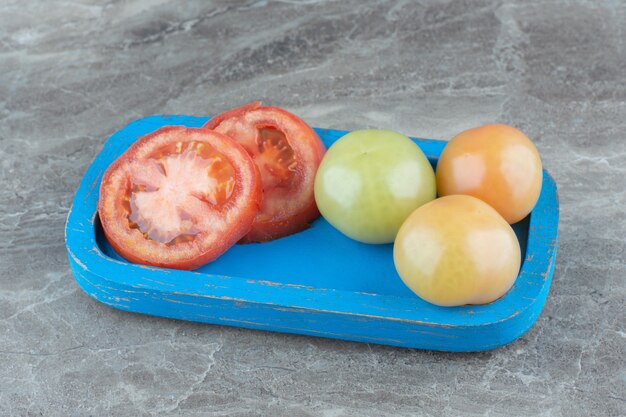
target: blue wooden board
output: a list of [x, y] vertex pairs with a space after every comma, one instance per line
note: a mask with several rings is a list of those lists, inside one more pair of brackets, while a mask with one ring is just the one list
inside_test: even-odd
[[[523, 266], [512, 290], [502, 298], [488, 305], [447, 308], [434, 306], [420, 299], [405, 287], [394, 269], [391, 245], [369, 245], [356, 242], [342, 235], [321, 218], [306, 231], [268, 243], [234, 246], [216, 261], [195, 271], [180, 271], [132, 264], [119, 257], [104, 238], [96, 211], [101, 178], [107, 167], [140, 137], [165, 125], [202, 126], [209, 118], [186, 116], [152, 116], [135, 121], [113, 135], [87, 171], [75, 196], [66, 227], [66, 244], [72, 271], [78, 283], [90, 296], [107, 305], [124, 310], [178, 319], [416, 348], [450, 351], [475, 351], [492, 349], [510, 342], [524, 334], [537, 320], [548, 294], [556, 256], [559, 207], [556, 184], [545, 170], [541, 197], [531, 215], [514, 226], [524, 254]], [[446, 142], [414, 139], [434, 166]], [[328, 147], [347, 132], [338, 130], [315, 129]]]

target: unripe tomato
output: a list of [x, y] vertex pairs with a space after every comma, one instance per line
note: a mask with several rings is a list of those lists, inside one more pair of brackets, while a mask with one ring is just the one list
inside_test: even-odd
[[327, 221], [347, 236], [365, 243], [388, 243], [393, 242], [400, 226], [413, 210], [425, 203], [434, 199], [436, 195], [435, 177], [431, 165], [419, 147], [407, 137], [396, 132], [381, 130], [360, 130], [351, 132], [341, 138], [327, 151], [317, 172], [315, 183], [315, 198], [320, 211]]
[[537, 149], [527, 136], [517, 129], [507, 125], [495, 124], [467, 130], [454, 137], [445, 147], [438, 162], [436, 174], [438, 192], [440, 196], [463, 194], [474, 196], [488, 203], [494, 208], [511, 224], [520, 221], [532, 211], [540, 195], [542, 184], [542, 163]]
[[489, 303], [504, 295], [512, 286], [518, 274], [521, 262], [521, 252], [519, 242], [511, 226], [489, 205], [474, 197], [462, 195], [455, 195], [437, 199], [420, 207], [410, 215], [399, 230], [394, 246], [394, 260], [397, 271], [404, 283], [420, 297], [429, 302], [443, 306], [452, 306]]

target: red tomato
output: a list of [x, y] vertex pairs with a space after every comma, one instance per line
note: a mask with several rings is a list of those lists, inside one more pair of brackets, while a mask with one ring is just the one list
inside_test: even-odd
[[241, 242], [263, 242], [292, 234], [307, 228], [310, 222], [320, 216], [314, 198], [314, 182], [316, 172], [325, 151], [325, 147], [317, 135], [306, 123], [296, 116], [282, 109], [268, 106], [262, 106], [260, 102], [254, 102], [221, 114], [208, 121], [204, 127], [225, 134], [238, 141], [250, 154], [258, 167], [262, 178], [264, 196], [262, 208], [257, 214], [251, 230]]
[[210, 130], [168, 126], [141, 138], [113, 163], [104, 174], [101, 185], [98, 211], [105, 235], [112, 246], [120, 255], [132, 262], [179, 269], [194, 269], [215, 259], [248, 233], [262, 201], [262, 189], [258, 170], [246, 151], [237, 143], [226, 136]]

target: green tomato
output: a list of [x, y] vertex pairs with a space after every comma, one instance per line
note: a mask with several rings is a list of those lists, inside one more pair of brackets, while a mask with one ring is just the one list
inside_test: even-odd
[[436, 198], [436, 183], [433, 169], [420, 148], [406, 136], [392, 131], [378, 130], [360, 130], [351, 132], [338, 140], [326, 153], [318, 169], [315, 182], [315, 199], [320, 212], [330, 224], [349, 237], [365, 243], [388, 243], [393, 242], [400, 227], [404, 221], [415, 209]]

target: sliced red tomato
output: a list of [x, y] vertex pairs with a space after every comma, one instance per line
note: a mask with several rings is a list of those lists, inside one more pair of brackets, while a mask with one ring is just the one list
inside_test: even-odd
[[311, 221], [320, 216], [314, 198], [314, 185], [315, 175], [325, 151], [325, 147], [314, 130], [298, 117], [283, 109], [269, 106], [262, 106], [261, 102], [254, 102], [218, 115], [207, 122], [204, 127], [225, 134], [238, 141], [249, 153], [259, 169], [262, 179], [264, 196], [262, 208], [257, 214], [251, 230], [241, 242], [261, 242], [271, 240], [298, 232], [308, 227]]
[[262, 202], [262, 188], [258, 169], [243, 147], [225, 135], [205, 129], [167, 126], [141, 138], [111, 165], [104, 174], [101, 185], [98, 211], [105, 235], [112, 246], [120, 255], [131, 262], [180, 269], [194, 269], [215, 259], [249, 232]]

